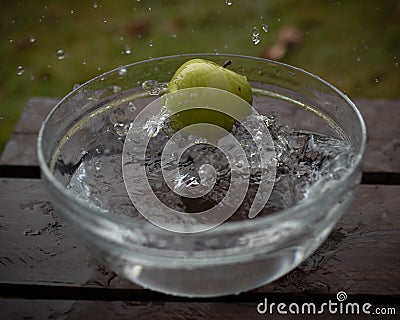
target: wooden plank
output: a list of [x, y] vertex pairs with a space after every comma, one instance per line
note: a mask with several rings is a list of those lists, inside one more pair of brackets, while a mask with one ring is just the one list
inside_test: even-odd
[[[370, 100], [360, 99], [355, 101], [356, 104], [363, 116], [367, 126], [369, 139], [364, 164], [364, 171], [373, 172], [400, 172], [400, 134], [399, 112], [400, 108], [400, 100], [393, 101], [385, 100]], [[22, 165], [27, 166], [38, 165], [36, 154], [36, 145], [37, 133], [43, 120], [47, 114], [54, 106], [59, 98], [36, 97], [29, 100], [28, 104], [17, 125], [15, 130], [6, 146], [0, 159], [0, 164], [17, 166]]]
[[47, 115], [59, 100], [59, 98], [45, 97], [34, 97], [29, 100], [26, 107], [19, 120], [0, 158], [0, 165], [21, 166], [19, 165], [27, 166], [38, 165], [36, 150], [36, 141], [38, 132], [43, 121]]
[[391, 101], [389, 100], [372, 100], [360, 99], [355, 101], [366, 123], [368, 135], [368, 141], [364, 164], [364, 171], [375, 172], [400, 172], [400, 100]]
[[13, 283], [85, 286], [104, 286], [115, 277], [114, 273], [96, 262], [72, 232], [55, 213], [47, 193], [41, 181], [36, 179], [0, 179], [0, 283]]
[[323, 245], [303, 263], [293, 271], [275, 282], [258, 290], [269, 292], [317, 292], [326, 293], [344, 290], [348, 293], [356, 294], [363, 293], [388, 294], [400, 294], [400, 186], [387, 186], [363, 185], [358, 188], [355, 198], [350, 207], [346, 212]]
[[[355, 200], [325, 243], [314, 254], [295, 270], [273, 283], [257, 290], [261, 292], [311, 292], [330, 293], [345, 289], [350, 293], [367, 294], [400, 294], [400, 275], [398, 266], [400, 261], [400, 186], [384, 186], [364, 185], [359, 187]], [[72, 233], [66, 229], [54, 213], [47, 195], [39, 180], [17, 179], [0, 179], [0, 186], [0, 224], [0, 283], [39, 284], [104, 287], [111, 288], [140, 288], [119, 277], [115, 277], [114, 273], [94, 261]]]

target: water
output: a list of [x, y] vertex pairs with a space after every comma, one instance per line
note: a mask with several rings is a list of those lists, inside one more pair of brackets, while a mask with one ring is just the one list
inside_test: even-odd
[[[332, 181], [341, 177], [352, 165], [352, 155], [350, 146], [346, 141], [330, 136], [294, 130], [285, 125], [276, 116], [260, 116], [268, 128], [274, 143], [276, 156], [276, 176], [273, 190], [267, 203], [257, 217], [276, 213], [285, 208], [290, 207], [320, 193], [331, 185]], [[145, 159], [133, 159], [145, 167], [149, 183], [157, 197], [168, 207], [184, 212], [198, 212], [213, 207], [225, 196], [231, 182], [231, 165], [224, 154], [215, 147], [206, 143], [203, 139], [196, 137], [185, 137], [195, 144], [184, 152], [178, 163], [168, 164], [171, 170], [179, 168], [178, 174], [173, 180], [173, 185], [168, 186], [163, 177], [161, 166], [162, 151], [174, 132], [169, 126], [168, 113], [164, 111], [147, 121], [142, 134], [151, 136]], [[102, 210], [130, 218], [138, 218], [139, 214], [132, 204], [125, 187], [121, 165], [124, 140], [133, 119], [132, 114], [137, 108], [131, 100], [124, 108], [113, 108], [100, 126], [102, 131], [90, 148], [81, 151], [81, 158], [69, 173], [67, 188], [83, 199], [91, 202]], [[249, 187], [243, 203], [229, 220], [248, 219], [247, 214], [259, 185], [262, 170], [268, 169], [261, 166], [260, 158], [253, 139], [241, 125], [235, 125], [232, 132], [243, 148], [250, 166], [250, 176], [244, 176], [249, 182]], [[199, 198], [184, 197], [179, 195], [180, 191], [201, 185], [211, 187], [211, 191]], [[60, 157], [55, 167], [55, 171], [66, 172], [66, 165]], [[156, 84], [153, 82], [147, 82], [142, 86], [154, 95]], [[214, 174], [216, 178], [214, 182], [210, 177]], [[236, 167], [240, 169], [240, 163], [236, 163]]]

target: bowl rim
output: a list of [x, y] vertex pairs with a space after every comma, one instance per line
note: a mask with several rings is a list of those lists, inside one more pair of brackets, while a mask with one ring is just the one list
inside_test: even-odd
[[[43, 150], [43, 138], [45, 130], [53, 115], [59, 107], [79, 90], [98, 79], [119, 71], [121, 67], [128, 68], [147, 63], [156, 63], [159, 61], [180, 58], [206, 58], [219, 57], [236, 58], [259, 61], [265, 63], [269, 63], [286, 68], [293, 71], [302, 73], [322, 83], [343, 99], [355, 114], [361, 129], [361, 137], [359, 150], [354, 157], [354, 164], [351, 169], [346, 171], [339, 179], [335, 181], [331, 188], [330, 197], [334, 196], [341, 191], [339, 187], [350, 179], [354, 172], [361, 166], [366, 147], [367, 135], [366, 126], [361, 114], [354, 103], [348, 96], [326, 80], [301, 68], [277, 61], [256, 57], [236, 54], [214, 53], [191, 53], [187, 54], [180, 54], [158, 57], [131, 63], [111, 70], [96, 76], [82, 84], [63, 97], [53, 108], [49, 114], [47, 115], [40, 128], [37, 141], [37, 153], [40, 169], [46, 180], [51, 184], [54, 189], [69, 201], [78, 205], [87, 212], [100, 216], [110, 222], [114, 223], [118, 223], [118, 217], [109, 215], [100, 210], [96, 210], [97, 207], [93, 207], [87, 201], [75, 196], [70, 192], [55, 178], [46, 162]], [[252, 229], [257, 230], [276, 222], [284, 220], [306, 210], [311, 206], [315, 206], [325, 198], [327, 194], [321, 193], [306, 201], [299, 203], [283, 210], [276, 214], [270, 216], [260, 217], [256, 219], [257, 223], [253, 223], [253, 219], [249, 219], [224, 223], [204, 232], [194, 234], [202, 237], [202, 234], [221, 236], [227, 233], [238, 231], [244, 232]], [[161, 232], [167, 231], [159, 228]]]

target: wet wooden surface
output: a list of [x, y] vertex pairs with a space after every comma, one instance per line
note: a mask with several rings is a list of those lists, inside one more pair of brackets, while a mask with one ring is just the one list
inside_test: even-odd
[[[259, 315], [256, 306], [266, 298], [277, 303], [282, 302], [320, 301], [335, 300], [335, 294], [342, 289], [354, 301], [395, 306], [400, 314], [400, 145], [400, 101], [355, 100], [368, 126], [369, 140], [364, 169], [363, 183], [358, 189], [355, 199], [327, 240], [312, 256], [291, 272], [273, 283], [240, 295], [213, 299], [183, 299], [165, 295], [146, 290], [117, 276], [110, 270], [96, 262], [54, 211], [47, 193], [41, 183], [35, 151], [37, 134], [42, 121], [57, 101], [53, 98], [33, 98], [28, 103], [0, 159], [0, 319], [137, 319], [260, 319], [271, 318], [281, 319], [282, 315]], [[325, 314], [324, 319], [347, 318]], [[285, 315], [287, 319], [308, 317]]]

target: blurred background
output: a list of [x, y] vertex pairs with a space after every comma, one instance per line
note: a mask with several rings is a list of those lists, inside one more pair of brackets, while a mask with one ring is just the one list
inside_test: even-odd
[[56, 1], [33, 0], [29, 1], [1, 1], [0, 92], [0, 153], [28, 100], [31, 96], [49, 96], [62, 97], [76, 86], [99, 74], [126, 64], [154, 57], [184, 53], [233, 53], [273, 59], [297, 66], [320, 76], [333, 84], [353, 98], [400, 99], [400, 0], [319, 1], [303, 0], [241, 0], [138, 0]]

